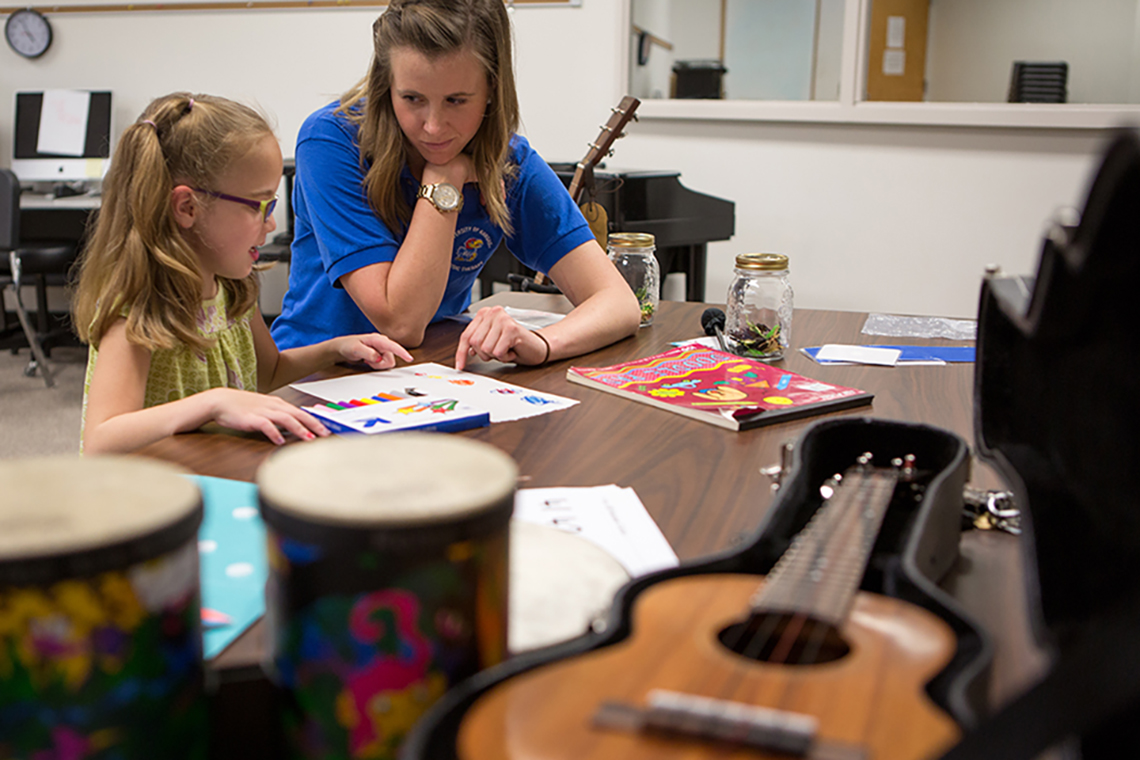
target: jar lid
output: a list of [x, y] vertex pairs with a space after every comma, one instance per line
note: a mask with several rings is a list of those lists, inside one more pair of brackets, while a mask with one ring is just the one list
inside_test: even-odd
[[736, 256], [735, 262], [737, 268], [753, 270], [767, 270], [771, 271], [788, 269], [788, 258], [785, 254], [777, 253], [743, 253]]
[[655, 238], [653, 234], [648, 233], [626, 232], [621, 232], [617, 233], [611, 233], [608, 238], [608, 247], [638, 248], [653, 247], [655, 244]]

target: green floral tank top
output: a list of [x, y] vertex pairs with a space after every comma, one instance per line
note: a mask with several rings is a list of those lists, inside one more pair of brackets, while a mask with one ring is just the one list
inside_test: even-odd
[[[214, 298], [203, 301], [198, 323], [198, 332], [214, 342], [202, 355], [185, 344], [171, 349], [159, 349], [152, 352], [144, 400], [146, 408], [187, 397], [202, 391], [222, 386], [257, 392], [257, 375], [256, 356], [251, 325], [252, 309], [240, 317], [232, 317], [227, 313], [228, 297], [224, 288], [219, 287], [218, 293]], [[98, 354], [97, 349], [91, 345], [87, 364], [82, 416], [85, 423], [88, 392]]]

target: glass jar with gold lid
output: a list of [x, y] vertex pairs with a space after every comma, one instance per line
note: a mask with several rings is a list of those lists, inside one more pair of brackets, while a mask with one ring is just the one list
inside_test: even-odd
[[607, 254], [633, 291], [638, 300], [641, 313], [641, 327], [651, 325], [659, 304], [660, 284], [660, 269], [655, 254], [655, 239], [652, 234], [631, 232], [610, 233], [608, 239]]
[[746, 253], [736, 255], [734, 277], [727, 294], [725, 337], [728, 348], [736, 354], [764, 361], [775, 361], [783, 358], [790, 345], [793, 304], [793, 292], [789, 280], [788, 256], [781, 253]]

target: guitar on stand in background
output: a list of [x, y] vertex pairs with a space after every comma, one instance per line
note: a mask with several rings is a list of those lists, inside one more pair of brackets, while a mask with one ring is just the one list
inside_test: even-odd
[[[626, 95], [612, 111], [610, 119], [602, 126], [599, 135], [589, 144], [589, 149], [583, 159], [576, 164], [575, 172], [568, 189], [571, 197], [581, 210], [600, 246], [606, 250], [608, 234], [608, 217], [604, 208], [596, 200], [597, 193], [594, 176], [594, 167], [605, 157], [613, 155], [612, 146], [615, 140], [625, 135], [623, 129], [632, 120], [636, 120], [636, 110], [640, 104], [640, 99]], [[559, 293], [557, 287], [549, 284], [544, 272], [537, 272], [533, 280], [519, 275], [508, 275], [509, 281], [521, 284], [523, 290]]]

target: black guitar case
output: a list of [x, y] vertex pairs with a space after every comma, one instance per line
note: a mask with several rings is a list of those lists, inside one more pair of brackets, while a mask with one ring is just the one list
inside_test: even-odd
[[508, 679], [542, 665], [612, 644], [629, 636], [631, 609], [637, 595], [654, 584], [685, 575], [712, 573], [767, 573], [822, 504], [818, 486], [834, 473], [844, 471], [863, 452], [872, 452], [877, 463], [914, 453], [921, 467], [936, 473], [919, 504], [911, 509], [889, 509], [862, 583], [861, 589], [902, 599], [932, 611], [948, 622], [957, 635], [957, 650], [949, 665], [927, 685], [932, 699], [967, 729], [981, 721], [992, 644], [981, 630], [936, 583], [958, 559], [963, 487], [968, 480], [969, 450], [962, 438], [937, 428], [864, 418], [824, 420], [809, 428], [794, 448], [790, 468], [770, 510], [744, 548], [636, 579], [619, 590], [604, 626], [566, 643], [520, 655], [472, 677], [454, 687], [424, 715], [407, 738], [401, 752], [401, 760], [445, 760], [456, 757], [456, 738], [466, 710], [485, 692]]
[[1038, 639], [1054, 651], [1054, 663], [1044, 680], [965, 738], [945, 759], [983, 758], [1028, 759], [1063, 741], [1068, 755], [1093, 760], [1140, 755], [1140, 497], [1130, 483], [1140, 462], [1140, 326], [1135, 292], [1140, 279], [1140, 139], [1132, 131], [1118, 134], [1104, 154], [1077, 225], [1055, 226], [1044, 241], [1036, 278], [989, 275], [981, 288], [975, 398], [976, 432], [979, 454], [995, 463], [1013, 489], [1027, 540], [1030, 601]]

